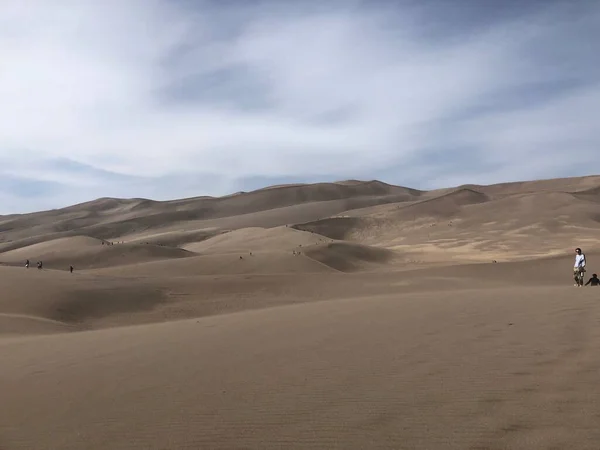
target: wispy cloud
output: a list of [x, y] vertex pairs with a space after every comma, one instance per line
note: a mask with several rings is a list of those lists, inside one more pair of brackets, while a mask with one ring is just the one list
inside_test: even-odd
[[[488, 2], [469, 0], [450, 2], [310, 2], [141, 0], [75, 1], [11, 0], [0, 3], [0, 175], [14, 181], [0, 184], [1, 213], [56, 206], [107, 195], [164, 198], [229, 192], [254, 186], [255, 180], [374, 178], [424, 188], [469, 182], [486, 183], [536, 177], [577, 175], [595, 171], [600, 124], [600, 67], [596, 43], [600, 41], [600, 4], [593, 2]], [[43, 182], [43, 190], [30, 185]]]

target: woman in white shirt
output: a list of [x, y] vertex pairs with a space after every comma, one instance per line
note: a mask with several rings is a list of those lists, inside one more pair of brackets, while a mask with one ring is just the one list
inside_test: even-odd
[[574, 274], [575, 286], [579, 287], [583, 286], [586, 261], [585, 256], [580, 248], [576, 248], [575, 251], [576, 254], [574, 268]]

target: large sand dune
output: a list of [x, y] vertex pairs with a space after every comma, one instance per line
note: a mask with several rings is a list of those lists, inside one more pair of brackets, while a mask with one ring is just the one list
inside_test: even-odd
[[[268, 449], [272, 448], [383, 449], [597, 449], [600, 439], [597, 373], [600, 368], [600, 287], [572, 287], [573, 247], [582, 247], [588, 258], [588, 274], [600, 271], [600, 176], [482, 186], [469, 185], [425, 192], [373, 181], [277, 186], [219, 198], [202, 197], [164, 202], [141, 199], [102, 199], [58, 210], [0, 217], [0, 382], [3, 406], [0, 416], [0, 449]], [[41, 258], [44, 270], [34, 268]], [[34, 267], [22, 267], [28, 258]]]

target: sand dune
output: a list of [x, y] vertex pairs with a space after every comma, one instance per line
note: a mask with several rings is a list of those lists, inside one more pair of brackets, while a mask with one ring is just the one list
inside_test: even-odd
[[71, 264], [78, 269], [84, 269], [102, 267], [111, 267], [156, 260], [160, 260], [193, 256], [191, 252], [182, 249], [142, 244], [113, 244], [92, 238], [80, 236], [76, 237], [63, 238], [35, 244], [6, 252], [0, 254], [0, 264], [23, 265], [28, 258], [33, 268], [35, 263], [41, 260], [47, 269], [57, 269], [68, 270]]
[[67, 252], [71, 252], [79, 250], [83, 248], [97, 247], [104, 244], [103, 241], [85, 236], [78, 236], [76, 237], [62, 238], [45, 241], [34, 244], [14, 250], [2, 253], [9, 261], [12, 255], [21, 259], [23, 259], [23, 255], [30, 253], [37, 254], [42, 254]]
[[575, 194], [563, 192], [531, 192], [493, 197], [485, 194], [463, 189], [420, 201], [403, 204], [383, 205], [366, 213], [362, 210], [348, 212], [347, 217], [328, 218], [296, 225], [297, 229], [315, 232], [331, 238], [348, 240], [362, 244], [382, 246], [402, 252], [416, 261], [442, 262], [451, 260], [467, 262], [471, 261], [510, 260], [542, 256], [550, 253], [563, 252], [578, 246], [596, 249], [598, 244], [594, 237], [600, 222], [600, 197], [593, 191], [583, 194]]
[[539, 193], [544, 192], [568, 192], [570, 193], [583, 191], [600, 186], [600, 176], [595, 175], [593, 176], [563, 178], [532, 180], [528, 181], [501, 183], [490, 185], [477, 185], [471, 184], [448, 188], [430, 191], [433, 195], [438, 195], [465, 188], [471, 189], [482, 192], [489, 195], [507, 195], [529, 193], [535, 192]]
[[[143, 199], [116, 199], [104, 198], [62, 209], [8, 217], [0, 220], [0, 228], [3, 232], [3, 242], [43, 235], [61, 233], [65, 235], [79, 234], [104, 239], [121, 240], [117, 238], [127, 235], [158, 230], [169, 231], [169, 227], [176, 223], [189, 224], [196, 223], [196, 229], [214, 226], [216, 221], [218, 227], [231, 229], [253, 226], [278, 226], [287, 224], [285, 216], [293, 222], [316, 219], [335, 211], [340, 212], [345, 210], [418, 197], [421, 191], [373, 181], [352, 184], [324, 183], [264, 189], [238, 195], [217, 198], [205, 197], [159, 202]], [[241, 226], [232, 225], [238, 216], [246, 216]], [[270, 211], [284, 209], [275, 215]], [[286, 209], [297, 210], [294, 214]], [[220, 219], [225, 219], [222, 225]]]
[[27, 335], [37, 335], [35, 334], [45, 335], [57, 333], [63, 333], [77, 329], [59, 321], [32, 316], [18, 314], [0, 313], [0, 337]]
[[394, 260], [399, 259], [399, 255], [387, 249], [373, 247], [350, 243], [336, 242], [309, 248], [305, 251], [307, 256], [337, 270], [344, 272], [352, 272], [360, 270], [380, 268], [385, 265], [393, 262]]
[[485, 203], [491, 199], [485, 194], [475, 190], [464, 188], [440, 196], [414, 203], [405, 207], [403, 213], [421, 217], [425, 216], [444, 217], [455, 215], [463, 206]]
[[[287, 448], [368, 449], [596, 449], [600, 440], [598, 395], [600, 287], [573, 288], [573, 247], [583, 247], [588, 259], [587, 278], [600, 270], [600, 176], [482, 186], [470, 185], [427, 191], [354, 180], [319, 184], [278, 186], [221, 197], [201, 197], [163, 202], [141, 199], [102, 199], [57, 210], [0, 217], [0, 382], [3, 407], [0, 413], [0, 449], [163, 449], [167, 448], [254, 449]], [[44, 270], [23, 268], [25, 260], [44, 260]], [[103, 240], [126, 243], [104, 246]]]
[[[108, 315], [132, 312], [142, 312], [153, 307], [163, 299], [164, 290], [154, 283], [141, 283], [133, 284], [118, 278], [113, 279], [78, 273], [71, 274], [64, 271], [28, 269], [13, 267], [0, 267], [0, 313], [5, 324], [11, 322], [14, 332], [18, 331], [23, 334], [29, 333], [25, 319], [48, 321], [76, 330], [89, 328], [94, 321]], [[33, 327], [38, 326], [32, 322]]]
[[[6, 322], [13, 318], [36, 318], [82, 329], [190, 318], [281, 305], [337, 299], [423, 292], [445, 292], [470, 289], [492, 289], [523, 286], [558, 287], [571, 285], [571, 275], [567, 268], [571, 259], [564, 255], [540, 258], [533, 264], [529, 261], [500, 263], [456, 264], [422, 268], [412, 265], [401, 266], [398, 271], [364, 271], [360, 264], [370, 264], [362, 253], [353, 258], [346, 255], [361, 247], [350, 244], [333, 244], [333, 248], [316, 247], [325, 264], [306, 256], [288, 256], [284, 254], [262, 253], [243, 261], [227, 255], [212, 255], [77, 272], [71, 274], [63, 271], [27, 269], [16, 267], [0, 267], [0, 311]], [[587, 256], [594, 262], [600, 254], [592, 252]], [[27, 323], [19, 329], [24, 334], [28, 333]], [[368, 268], [373, 269], [381, 261], [376, 261]], [[375, 252], [374, 258], [382, 257]]]
[[316, 273], [332, 270], [331, 268], [303, 255], [294, 255], [291, 250], [287, 252], [266, 252], [262, 251], [250, 253], [233, 253], [195, 256], [190, 258], [142, 263], [94, 270], [94, 274], [117, 276], [133, 277], [155, 276], [164, 274], [175, 277], [180, 276], [251, 274]]
[[253, 251], [290, 251], [331, 241], [330, 239], [313, 233], [300, 231], [289, 227], [279, 227], [267, 229], [256, 227], [250, 227], [222, 234], [203, 241], [186, 245], [184, 248], [190, 251], [203, 254], [210, 253], [247, 253]]
[[186, 244], [199, 242], [225, 232], [218, 228], [215, 227], [203, 229], [162, 231], [154, 232], [143, 232], [119, 237], [117, 241], [131, 244], [151, 244], [163, 246], [184, 248]]

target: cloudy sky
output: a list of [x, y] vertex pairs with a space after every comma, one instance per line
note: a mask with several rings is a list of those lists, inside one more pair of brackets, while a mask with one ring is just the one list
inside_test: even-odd
[[0, 214], [58, 207], [104, 196], [164, 199], [201, 195], [219, 195], [287, 182], [374, 179], [424, 189], [470, 183], [490, 184], [495, 182], [600, 173], [600, 1], [437, 0], [297, 1], [228, 0], [2, 0], [0, 10]]

